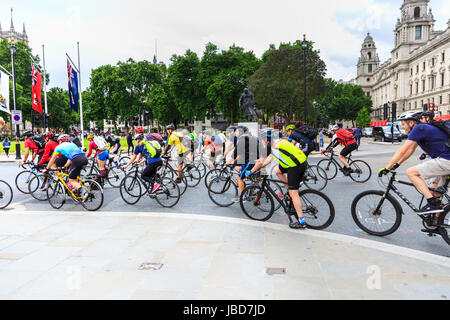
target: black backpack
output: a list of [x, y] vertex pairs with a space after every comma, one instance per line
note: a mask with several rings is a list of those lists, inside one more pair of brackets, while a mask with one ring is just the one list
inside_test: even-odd
[[[447, 147], [449, 147], [450, 149], [450, 120], [448, 120], [441, 122], [437, 121], [433, 121], [429, 124], [431, 125], [438, 128], [442, 131], [446, 133], [448, 138], [446, 141], [432, 141], [432, 143], [446, 143]], [[424, 125], [422, 123], [421, 128], [422, 131], [424, 129]]]
[[309, 126], [303, 126], [305, 127], [301, 127], [296, 130], [298, 132], [307, 138], [311, 140], [315, 140], [316, 139], [318, 135], [318, 131], [315, 129]]
[[76, 147], [82, 148], [82, 145], [78, 137], [76, 136], [70, 136], [70, 141], [76, 145], [78, 146]]
[[45, 149], [46, 142], [43, 136], [44, 135], [36, 135], [31, 138], [34, 143], [35, 143], [39, 151], [40, 150]]

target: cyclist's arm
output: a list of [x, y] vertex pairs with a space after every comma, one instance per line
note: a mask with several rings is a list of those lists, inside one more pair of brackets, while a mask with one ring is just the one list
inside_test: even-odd
[[[122, 168], [127, 169], [134, 161], [135, 163], [135, 161], [138, 156], [138, 155], [135, 154], [133, 154], [133, 155], [126, 165]], [[140, 156], [140, 153], [139, 155]]]
[[52, 148], [50, 146], [46, 146], [44, 155], [43, 156], [41, 160], [38, 164], [40, 166], [41, 166], [46, 162], [48, 161], [52, 152]]
[[389, 169], [393, 167], [396, 163], [401, 164], [408, 160], [414, 153], [419, 145], [418, 144], [418, 143], [414, 141], [409, 140], [399, 149], [391, 160], [386, 168]]
[[47, 170], [52, 167], [56, 160], [59, 154], [60, 153], [54, 152], [51, 158], [48, 163], [46, 168]]
[[260, 169], [265, 167], [270, 164], [273, 160], [273, 157], [271, 153], [267, 158], [263, 157], [260, 158], [255, 165], [251, 171], [253, 174], [259, 171]]

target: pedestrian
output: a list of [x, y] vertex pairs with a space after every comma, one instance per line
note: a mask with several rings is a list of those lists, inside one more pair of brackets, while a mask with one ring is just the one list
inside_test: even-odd
[[320, 143], [320, 148], [323, 148], [324, 146], [324, 138], [323, 131], [322, 129], [319, 133]]
[[128, 153], [129, 156], [130, 154], [130, 148], [132, 153], [134, 151], [133, 136], [131, 130], [128, 134], [127, 139], [128, 149], [127, 153]]
[[354, 136], [357, 141], [358, 145], [358, 149], [357, 149], [359, 152], [359, 148], [361, 143], [362, 131], [360, 127], [357, 127], [354, 131]]
[[10, 142], [8, 137], [7, 136], [3, 142], [2, 141], [3, 148], [6, 154], [7, 158], [9, 158], [9, 151], [11, 146], [11, 142]]

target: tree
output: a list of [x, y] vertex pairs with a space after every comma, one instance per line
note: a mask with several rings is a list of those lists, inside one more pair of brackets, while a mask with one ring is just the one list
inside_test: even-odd
[[363, 107], [359, 112], [357, 117], [356, 120], [357, 125], [361, 127], [369, 127], [371, 123], [371, 117], [369, 112], [367, 108], [365, 107]]
[[153, 114], [156, 119], [163, 125], [174, 124], [178, 123], [182, 118], [181, 114], [176, 108], [174, 100], [166, 83], [160, 85], [155, 85], [148, 96], [147, 104], [148, 108], [152, 109]]
[[68, 91], [61, 88], [54, 87], [47, 92], [48, 113], [52, 116], [49, 124], [51, 128], [62, 128], [68, 130], [70, 126], [79, 123], [79, 115], [70, 107], [69, 100], [69, 96]]
[[[307, 62], [304, 66], [304, 52], [301, 46], [301, 42], [298, 40], [294, 43], [281, 44], [276, 51], [274, 44], [270, 46], [269, 50], [264, 53], [263, 58], [264, 63], [261, 66], [249, 79], [249, 88], [254, 92], [256, 103], [270, 116], [277, 114], [281, 116], [286, 117], [288, 122], [296, 119], [304, 119], [304, 107], [306, 103], [309, 122], [316, 122], [316, 116], [311, 112], [313, 108], [312, 102], [317, 97], [324, 93], [325, 87], [324, 77], [326, 72], [326, 66], [320, 57], [320, 51], [314, 49], [312, 42], [309, 42], [306, 51]], [[304, 102], [304, 69], [306, 66], [307, 100]]]

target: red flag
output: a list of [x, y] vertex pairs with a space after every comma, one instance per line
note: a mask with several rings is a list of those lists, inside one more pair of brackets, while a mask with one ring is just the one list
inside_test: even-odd
[[34, 64], [33, 66], [32, 64], [32, 108], [36, 111], [42, 115], [43, 113], [41, 101], [42, 81], [42, 76], [38, 71]]

